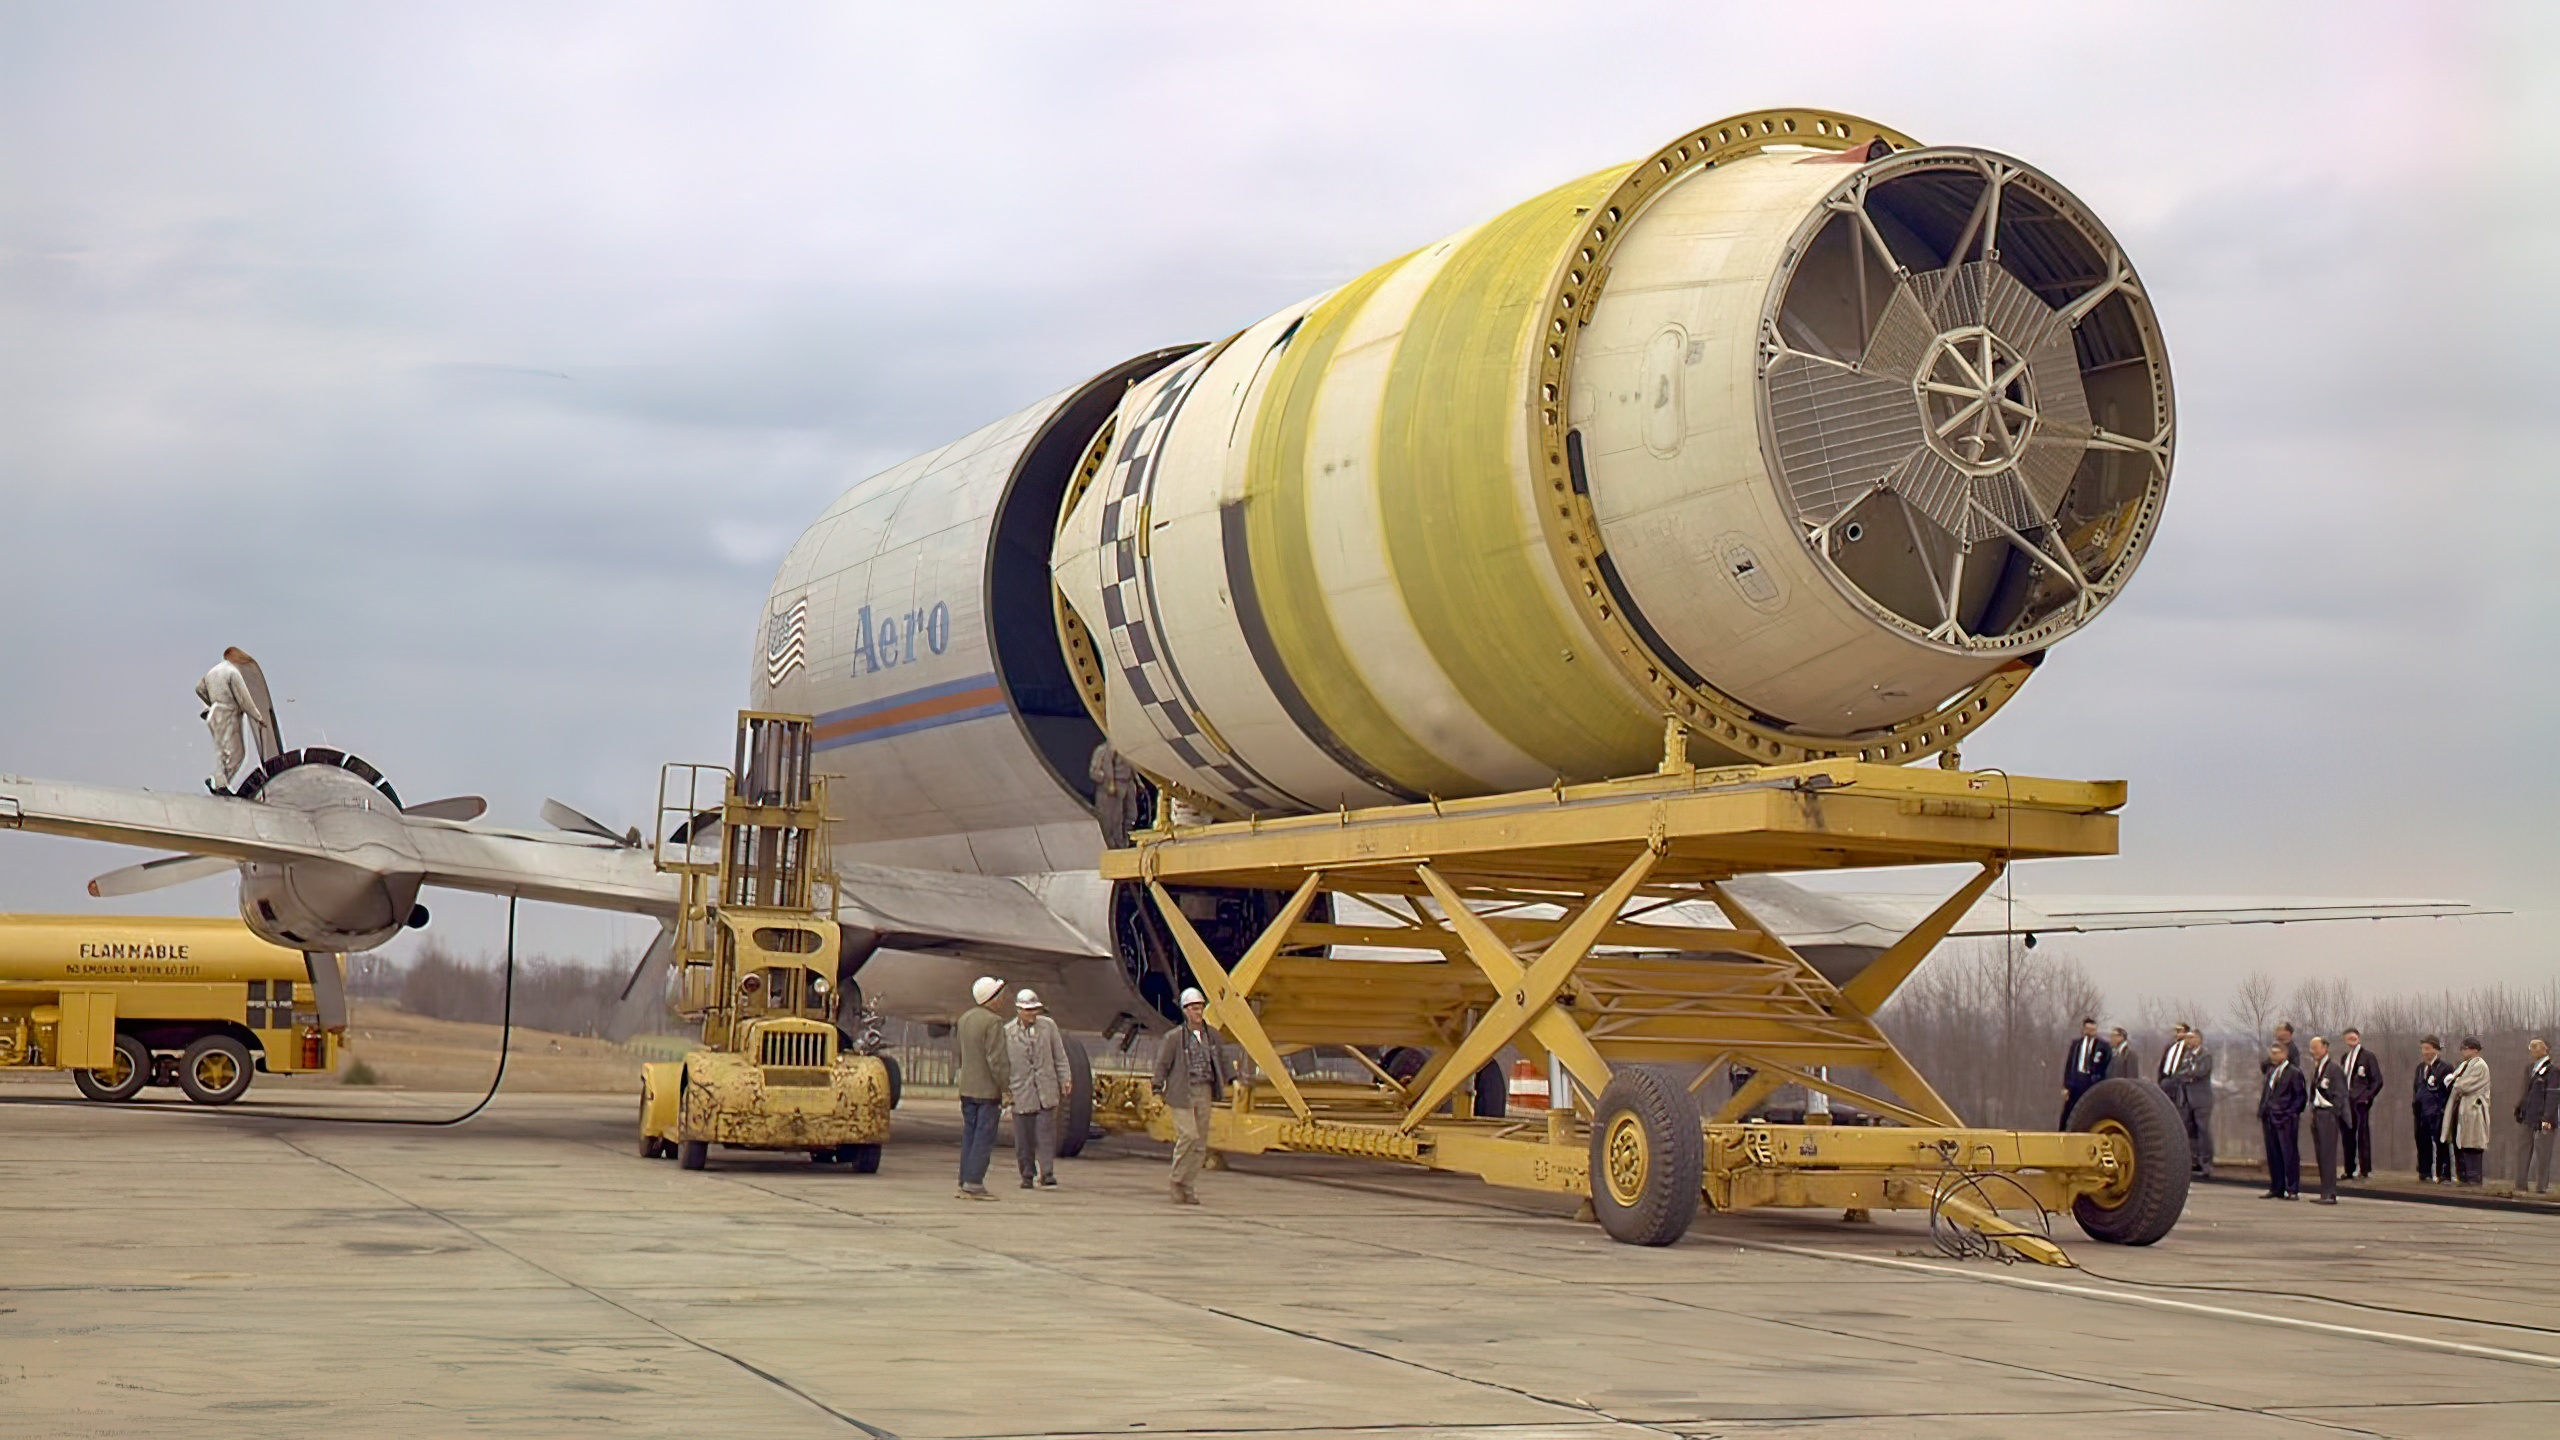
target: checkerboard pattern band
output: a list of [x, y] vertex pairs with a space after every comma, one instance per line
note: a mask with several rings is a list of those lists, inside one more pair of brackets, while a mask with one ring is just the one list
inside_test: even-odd
[[1122, 440], [1106, 489], [1101, 519], [1103, 610], [1111, 654], [1155, 732], [1190, 769], [1187, 779], [1248, 814], [1300, 807], [1220, 745], [1200, 720], [1162, 644], [1151, 586], [1140, 558], [1142, 531], [1163, 440], [1175, 415], [1216, 352], [1214, 347], [1185, 363], [1166, 382]]

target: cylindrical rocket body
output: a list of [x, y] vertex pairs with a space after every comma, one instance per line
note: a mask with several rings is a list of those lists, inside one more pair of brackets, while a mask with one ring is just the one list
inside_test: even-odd
[[1660, 759], [1666, 719], [1688, 727], [1700, 760], [1771, 761], [1841, 754], [1905, 761], [1954, 744], [2014, 689], [2036, 657], [2110, 600], [2141, 556], [2166, 489], [2171, 432], [2166, 353], [2122, 253], [2078, 201], [2021, 163], [1979, 151], [1925, 149], [1850, 117], [1777, 111], [1709, 127], [1640, 162], [1576, 180], [1260, 322], [1135, 383], [1089, 451], [1052, 552], [1066, 649], [1111, 742], [1138, 765], [1220, 811], [1268, 814], [1431, 795], [1454, 796], [1644, 771]]

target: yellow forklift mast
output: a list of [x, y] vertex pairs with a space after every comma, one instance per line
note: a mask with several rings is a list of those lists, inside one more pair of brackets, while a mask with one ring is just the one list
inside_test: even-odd
[[656, 864], [679, 879], [681, 901], [673, 954], [677, 1010], [702, 1026], [702, 1046], [680, 1060], [644, 1065], [639, 1147], [644, 1157], [675, 1157], [685, 1169], [704, 1169], [711, 1148], [806, 1152], [815, 1163], [842, 1163], [863, 1174], [877, 1170], [894, 1097], [885, 1060], [848, 1048], [835, 1022], [842, 950], [834, 881], [827, 868], [825, 789], [814, 767], [814, 722], [809, 716], [741, 711], [731, 766], [672, 764], [661, 770]]

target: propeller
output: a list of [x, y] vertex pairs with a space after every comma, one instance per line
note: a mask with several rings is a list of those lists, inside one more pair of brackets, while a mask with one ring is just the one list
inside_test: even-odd
[[700, 811], [676, 827], [667, 838], [667, 844], [675, 846], [687, 846], [705, 842], [708, 836], [720, 828], [722, 812], [716, 808]]
[[674, 925], [665, 923], [656, 938], [637, 963], [606, 1020], [604, 1037], [616, 1043], [624, 1042], [660, 1020], [665, 1002], [666, 979], [673, 957]]
[[616, 832], [595, 819], [555, 799], [546, 799], [539, 812], [545, 822], [562, 831], [590, 835], [631, 848], [637, 848], [641, 842], [637, 827], [625, 832]]
[[487, 802], [480, 796], [456, 796], [405, 806], [401, 809], [404, 816], [461, 822], [467, 822], [478, 818], [487, 811]]
[[184, 854], [164, 857], [102, 874], [89, 882], [88, 891], [93, 897], [110, 898], [141, 893], [234, 871], [239, 862], [224, 857]]

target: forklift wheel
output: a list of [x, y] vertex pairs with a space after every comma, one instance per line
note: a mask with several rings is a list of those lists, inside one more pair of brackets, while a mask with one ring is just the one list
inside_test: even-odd
[[678, 1159], [680, 1167], [686, 1170], [700, 1171], [706, 1167], [709, 1147], [706, 1140], [684, 1139], [678, 1145]]
[[856, 1144], [839, 1147], [838, 1157], [848, 1163], [855, 1173], [872, 1174], [878, 1172], [884, 1147], [876, 1143], [866, 1144]]
[[116, 1041], [114, 1063], [111, 1067], [73, 1071], [73, 1080], [84, 1096], [96, 1101], [119, 1102], [132, 1099], [151, 1078], [152, 1058], [146, 1046], [132, 1035], [119, 1035]]

